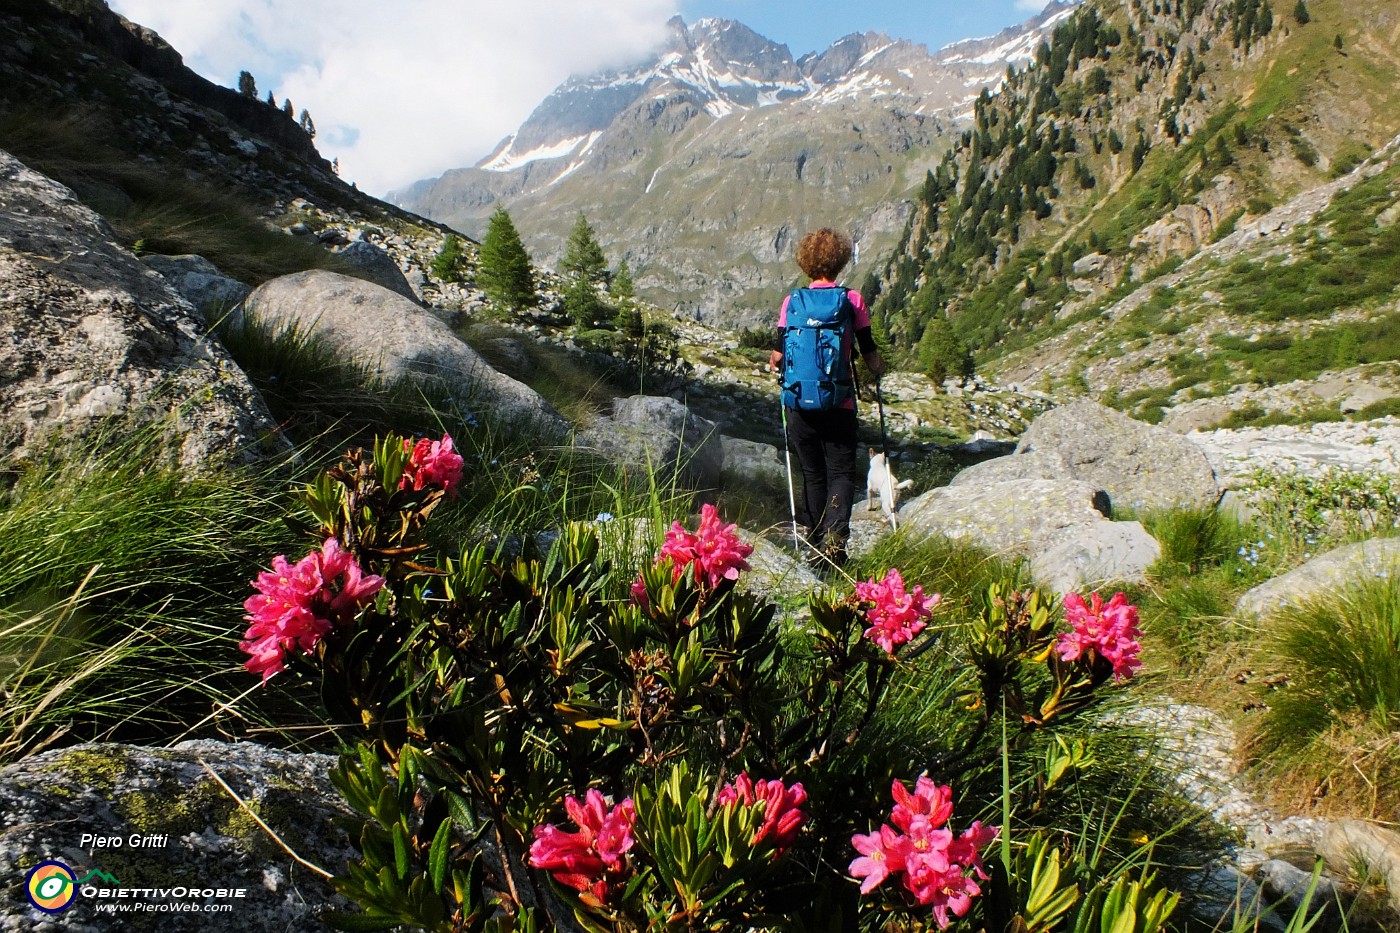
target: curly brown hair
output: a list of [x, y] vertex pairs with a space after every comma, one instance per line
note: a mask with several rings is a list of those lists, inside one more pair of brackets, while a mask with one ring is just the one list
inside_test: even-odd
[[805, 274], [813, 280], [823, 279], [834, 280], [851, 260], [852, 248], [850, 240], [839, 232], [824, 227], [805, 235], [799, 242], [797, 250], [797, 262]]

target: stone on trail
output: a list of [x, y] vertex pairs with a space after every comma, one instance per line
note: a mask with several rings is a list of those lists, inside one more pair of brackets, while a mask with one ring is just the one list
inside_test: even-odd
[[649, 470], [657, 477], [658, 484], [664, 486], [674, 476], [684, 484], [704, 490], [718, 486], [724, 462], [724, 452], [718, 430], [714, 423], [695, 415], [682, 403], [669, 397], [637, 395], [613, 400], [613, 415], [600, 418], [576, 435], [579, 448], [592, 450], [612, 461]]
[[1161, 551], [1137, 522], [1112, 522], [1106, 519], [1102, 491], [1087, 483], [1063, 480], [1030, 479], [934, 489], [905, 504], [900, 511], [900, 530], [913, 535], [937, 535], [976, 546], [1004, 558], [1030, 558], [1032, 574], [1040, 585], [1062, 591], [1114, 581], [1140, 582]]
[[1220, 498], [1220, 490], [1206, 454], [1191, 440], [1158, 427], [1139, 422], [1093, 401], [1080, 401], [1051, 410], [1035, 420], [1022, 437], [1012, 455], [974, 465], [959, 473], [950, 485], [961, 486], [1034, 479], [1073, 480], [1088, 483], [1106, 492], [1112, 507], [1145, 510], [1178, 507], [1213, 507]]
[[1055, 592], [1064, 592], [1094, 589], [1111, 582], [1144, 582], [1145, 572], [1161, 555], [1161, 545], [1136, 521], [1096, 521], [1066, 529], [1057, 536], [1059, 540], [1050, 543], [1032, 556], [1032, 575]]

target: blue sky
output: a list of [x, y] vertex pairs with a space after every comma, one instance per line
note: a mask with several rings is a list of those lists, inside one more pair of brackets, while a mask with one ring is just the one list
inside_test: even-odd
[[323, 156], [339, 158], [343, 177], [376, 195], [479, 161], [527, 117], [537, 104], [573, 73], [585, 74], [642, 60], [664, 39], [666, 20], [679, 12], [689, 23], [703, 17], [734, 19], [790, 49], [795, 58], [853, 32], [878, 31], [938, 48], [958, 39], [989, 34], [1026, 19], [1043, 8], [1042, 0], [824, 0], [765, 2], [758, 0], [363, 0], [107, 0], [114, 10], [165, 37], [195, 71], [218, 83], [234, 88], [242, 69], [253, 73], [261, 97], [271, 90], [279, 102], [291, 98], [295, 111], [310, 110]]
[[681, 0], [681, 13], [688, 23], [705, 16], [737, 20], [773, 41], [786, 44], [795, 57], [827, 48], [837, 39], [854, 32], [875, 31], [925, 44], [934, 50], [960, 39], [993, 34], [1008, 26], [1024, 21], [1042, 10], [1048, 0], [866, 0], [809, 0], [805, 2], [757, 0]]

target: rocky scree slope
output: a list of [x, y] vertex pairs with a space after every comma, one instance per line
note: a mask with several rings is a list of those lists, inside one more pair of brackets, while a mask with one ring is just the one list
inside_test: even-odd
[[673, 19], [669, 43], [653, 60], [617, 72], [573, 78], [550, 95], [512, 136], [475, 167], [458, 169], [390, 195], [390, 200], [478, 237], [496, 206], [507, 206], [533, 254], [547, 265], [559, 258], [576, 213], [588, 216], [608, 254], [627, 259], [641, 295], [707, 321], [731, 327], [759, 322], [794, 277], [791, 248], [804, 229], [824, 222], [850, 229], [865, 256], [878, 256], [894, 246], [908, 216], [907, 194], [945, 147], [949, 130], [965, 116], [980, 90], [1001, 81], [1009, 64], [1023, 63], [1047, 29], [1067, 15], [1074, 5], [1057, 3], [1019, 29], [929, 54], [925, 47], [874, 33], [850, 35], [826, 50], [794, 60], [788, 50], [733, 21], [703, 20], [690, 26]]
[[[1324, 205], [1334, 191], [1318, 187], [1347, 175], [1369, 158], [1386, 159], [1385, 147], [1400, 129], [1399, 57], [1394, 53], [1400, 10], [1387, 2], [1308, 1], [1309, 22], [1256, 0], [1192, 0], [1177, 4], [1094, 1], [1059, 25], [1032, 65], [976, 104], [973, 124], [926, 180], [905, 243], [882, 271], [882, 295], [876, 307], [896, 347], [914, 355], [931, 319], [942, 312], [990, 370], [1009, 381], [1045, 378], [1080, 391], [1177, 384], [1175, 392], [1209, 380], [1170, 365], [1169, 353], [1141, 355], [1116, 370], [1122, 376], [1086, 380], [1075, 362], [1113, 303], [1172, 271], [1185, 259], [1237, 229], [1272, 232], [1270, 212], [1314, 190]], [[1307, 316], [1373, 318], [1373, 301], [1394, 290], [1377, 279], [1361, 300], [1300, 274], [1293, 292], [1315, 300]], [[1188, 326], [1154, 305], [1133, 319], [1134, 333], [1115, 338], [1153, 343]], [[1236, 322], [1252, 336], [1272, 339], [1286, 313], [1265, 314], [1241, 300]], [[1048, 356], [1002, 358], [1059, 337], [1050, 374]], [[1356, 261], [1365, 235], [1353, 228], [1345, 246]], [[1235, 372], [1222, 374], [1218, 391], [1250, 380]], [[1085, 322], [1078, 338], [1064, 337], [1067, 327]], [[1268, 381], [1289, 382], [1287, 367]], [[1241, 283], [1266, 294], [1258, 279]], [[1387, 222], [1380, 204], [1376, 231]], [[1214, 313], [1209, 298], [1199, 314]]]

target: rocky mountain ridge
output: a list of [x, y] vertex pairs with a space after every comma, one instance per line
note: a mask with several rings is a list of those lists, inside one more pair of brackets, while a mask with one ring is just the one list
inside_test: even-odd
[[690, 26], [673, 19], [669, 44], [655, 59], [631, 69], [572, 79], [549, 96], [514, 134], [476, 167], [454, 170], [389, 196], [397, 203], [478, 237], [495, 206], [507, 206], [534, 256], [546, 266], [556, 262], [576, 212], [588, 215], [610, 256], [627, 260], [642, 294], [693, 316], [732, 326], [758, 322], [794, 276], [789, 252], [798, 234], [815, 223], [833, 223], [850, 229], [866, 257], [892, 249], [907, 216], [906, 195], [937, 157], [951, 127], [966, 116], [980, 91], [1002, 80], [1009, 66], [1028, 62], [1037, 43], [1075, 7], [1058, 1], [1023, 26], [931, 54], [923, 46], [873, 33], [846, 36], [827, 50], [794, 60], [787, 49], [732, 21], [704, 20]]

